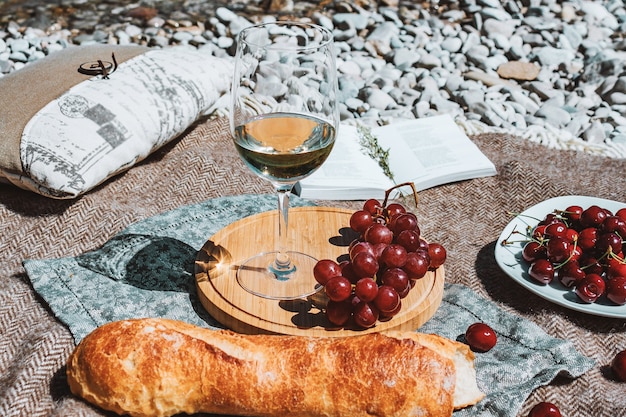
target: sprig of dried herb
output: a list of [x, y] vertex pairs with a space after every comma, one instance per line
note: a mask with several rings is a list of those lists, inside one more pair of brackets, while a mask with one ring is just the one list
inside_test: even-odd
[[390, 171], [388, 158], [389, 156], [389, 150], [382, 149], [378, 142], [376, 137], [372, 133], [370, 128], [358, 122], [357, 126], [357, 130], [359, 137], [359, 142], [362, 148], [371, 158], [375, 160], [382, 169], [385, 175], [393, 181], [394, 181], [393, 173]]

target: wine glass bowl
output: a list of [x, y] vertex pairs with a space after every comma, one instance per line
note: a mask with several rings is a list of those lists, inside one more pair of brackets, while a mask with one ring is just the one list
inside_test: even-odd
[[320, 167], [329, 155], [334, 143], [338, 122], [336, 65], [332, 34], [323, 27], [308, 23], [279, 21], [255, 25], [244, 29], [238, 34], [234, 74], [231, 95], [230, 126], [235, 146], [241, 158], [252, 172], [272, 183], [278, 194], [278, 247], [249, 258], [240, 265], [237, 272], [237, 280], [244, 289], [259, 296], [276, 299], [293, 299], [305, 297], [318, 291], [312, 272], [316, 259], [306, 254], [287, 250], [287, 238], [289, 195], [294, 185]]

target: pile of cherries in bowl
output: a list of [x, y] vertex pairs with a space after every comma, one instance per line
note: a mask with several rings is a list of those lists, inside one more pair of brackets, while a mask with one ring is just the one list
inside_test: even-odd
[[[537, 225], [526, 232], [526, 238], [521, 255], [528, 264], [528, 275], [539, 284], [549, 284], [555, 279], [566, 288], [573, 290], [580, 300], [586, 303], [594, 303], [604, 297], [616, 305], [626, 305], [626, 262], [624, 258], [626, 251], [626, 207], [614, 213], [595, 204], [584, 209], [580, 206], [573, 205], [562, 209], [556, 209], [539, 221]], [[507, 239], [501, 244], [508, 244]]]

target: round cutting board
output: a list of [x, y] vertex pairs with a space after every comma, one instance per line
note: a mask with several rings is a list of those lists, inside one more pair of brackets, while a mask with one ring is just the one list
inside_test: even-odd
[[[344, 328], [338, 329], [326, 320], [323, 310], [326, 295], [321, 291], [305, 299], [284, 301], [266, 299], [249, 293], [237, 283], [236, 270], [239, 263], [261, 251], [273, 250], [277, 224], [277, 211], [262, 213], [242, 219], [229, 225], [212, 236], [197, 254], [195, 265], [195, 274], [199, 297], [205, 309], [223, 325], [237, 332], [251, 334], [266, 333], [317, 336], [343, 336], [390, 330], [415, 330], [432, 317], [442, 301], [445, 274], [443, 266], [419, 279], [407, 297], [402, 300], [402, 310], [390, 320], [378, 323], [370, 329]], [[345, 209], [321, 207], [302, 207], [289, 209], [289, 248], [310, 254], [318, 259], [333, 259], [339, 261], [347, 257], [348, 245], [357, 236], [349, 227], [349, 219], [353, 212]], [[311, 285], [316, 286], [311, 270]]]

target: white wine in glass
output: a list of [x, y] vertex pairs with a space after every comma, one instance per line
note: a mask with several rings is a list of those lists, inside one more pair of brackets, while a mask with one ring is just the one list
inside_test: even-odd
[[251, 171], [272, 183], [278, 195], [278, 231], [277, 246], [243, 261], [237, 271], [237, 281], [246, 290], [261, 297], [283, 300], [303, 298], [318, 291], [312, 272], [317, 260], [311, 255], [289, 250], [287, 243], [289, 196], [295, 184], [315, 171], [327, 158], [333, 146], [339, 121], [337, 101], [337, 84], [335, 55], [331, 31], [315, 24], [284, 21], [279, 21], [250, 26], [238, 34], [230, 114], [230, 125], [236, 150]]

